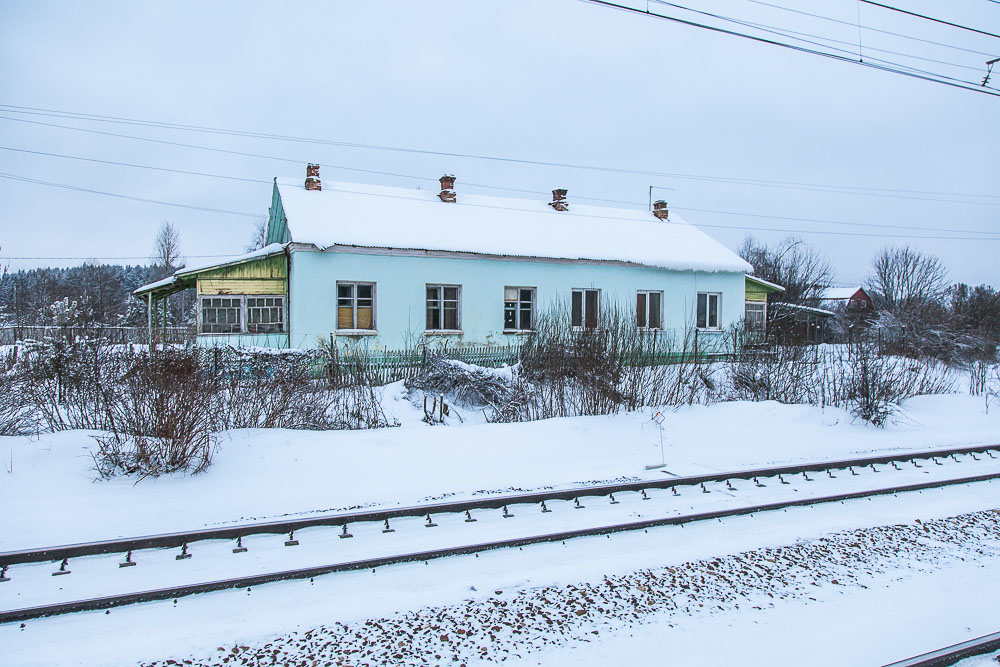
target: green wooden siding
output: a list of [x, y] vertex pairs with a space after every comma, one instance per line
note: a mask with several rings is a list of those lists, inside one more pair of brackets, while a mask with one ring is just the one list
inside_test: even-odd
[[211, 270], [198, 274], [198, 294], [287, 294], [288, 270], [287, 257], [282, 254]]
[[753, 279], [748, 275], [745, 280], [745, 300], [751, 302], [767, 302], [767, 294], [780, 291], [779, 289], [761, 284]]
[[286, 216], [282, 204], [276, 183], [273, 188], [272, 199], [267, 226], [265, 244], [278, 243], [289, 243], [291, 239], [288, 229]]

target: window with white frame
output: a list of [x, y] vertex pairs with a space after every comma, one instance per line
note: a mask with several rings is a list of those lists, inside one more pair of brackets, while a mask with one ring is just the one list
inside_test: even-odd
[[719, 316], [721, 297], [721, 293], [703, 292], [697, 293], [696, 316], [696, 324], [697, 328], [702, 329], [717, 330], [721, 328]]
[[529, 331], [534, 329], [535, 295], [537, 290], [533, 287], [521, 287], [505, 286], [504, 291], [504, 331]]
[[285, 297], [281, 295], [204, 295], [199, 297], [199, 334], [281, 333], [285, 331]]
[[279, 333], [284, 331], [284, 296], [246, 296], [246, 320], [248, 333]]
[[374, 305], [375, 301], [375, 284], [359, 282], [337, 282], [337, 298], [338, 302], [337, 317], [337, 329], [341, 331], [348, 330], [362, 331], [375, 329]]
[[242, 297], [238, 296], [210, 297], [204, 295], [201, 299], [201, 333], [240, 333], [242, 318]]
[[571, 300], [571, 324], [573, 328], [584, 329], [594, 329], [598, 328], [599, 315], [600, 289], [573, 289]]
[[745, 304], [745, 323], [746, 329], [750, 331], [761, 332], [765, 331], [766, 313], [766, 303], [757, 301], [747, 301]]
[[663, 292], [658, 291], [641, 290], [637, 292], [636, 303], [636, 324], [639, 329], [662, 329], [662, 314]]
[[445, 285], [427, 284], [426, 289], [426, 331], [459, 331], [461, 327], [460, 298], [461, 294], [461, 287], [457, 285]]

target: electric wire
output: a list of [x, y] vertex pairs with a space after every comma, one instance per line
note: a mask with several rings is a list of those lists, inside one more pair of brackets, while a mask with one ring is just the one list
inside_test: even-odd
[[[420, 152], [473, 159], [496, 160], [515, 163], [668, 178], [688, 179], [749, 185], [859, 194], [876, 193], [880, 196], [915, 195], [928, 195], [1000, 199], [1000, 195], [850, 186], [758, 179], [724, 177], [675, 172], [663, 172], [567, 163], [560, 163], [470, 154], [456, 154], [388, 146], [354, 144], [353, 147], [405, 152]], [[293, 163], [298, 165], [305, 164], [304, 160], [185, 143], [27, 119], [0, 116], [0, 120], [5, 120], [107, 136], [249, 157]], [[220, 133], [233, 133], [260, 138], [321, 144], [338, 143], [327, 140], [237, 131], [219, 130]], [[430, 181], [434, 179], [406, 174], [359, 168], [327, 163], [320, 163], [326, 167], [350, 171]], [[505, 188], [490, 185], [465, 183], [479, 187], [521, 191], [514, 188]], [[193, 131], [214, 132], [215, 128], [190, 126]], [[635, 204], [641, 203], [591, 198], [596, 200]], [[137, 121], [123, 118], [122, 123], [129, 124]], [[164, 128], [175, 124], [163, 123]], [[530, 189], [523, 192], [536, 193]], [[144, 123], [153, 123], [153, 121], [140, 121]]]
[[91, 189], [72, 185], [40, 180], [9, 173], [0, 172], [0, 178], [76, 191], [113, 197], [127, 200], [150, 203], [209, 212], [255, 218], [261, 218], [263, 214], [256, 214], [202, 206], [139, 197]]
[[896, 74], [924, 81], [1000, 98], [1000, 93], [996, 89], [981, 87], [966, 81], [960, 82], [938, 75], [931, 76], [917, 72], [868, 61], [860, 60], [832, 53], [821, 51], [758, 36], [709, 25], [637, 8], [605, 0], [578, 0], [578, 1], [651, 18], [656, 18], [727, 35], [738, 37], [795, 51], [828, 58], [842, 62]]
[[[783, 36], [794, 40], [848, 54], [853, 58], [855, 51], [832, 46], [824, 42], [830, 42], [854, 45], [853, 43], [795, 31], [759, 23], [752, 22], [694, 9], [664, 0], [649, 0], [649, 2], [695, 13], [701, 15], [759, 30], [766, 33]], [[905, 68], [910, 71], [937, 77], [974, 86], [973, 82], [918, 68], [894, 61], [869, 56], [867, 60]], [[916, 59], [929, 61], [979, 72], [981, 68], [974, 67], [932, 59], [924, 58], [903, 53], [881, 49], [866, 47], [867, 51], [881, 51]], [[823, 42], [814, 41], [805, 37], [824, 40]]]
[[858, 1], [870, 5], [875, 6], [904, 14], [957, 28], [991, 37], [1000, 38], [1000, 35], [993, 33], [962, 25], [899, 8], [873, 1], [874, 0], [860, 0]]
[[[953, 49], [983, 56], [992, 57], [996, 56], [996, 53], [985, 52], [966, 48], [895, 32], [876, 28], [868, 26], [862, 26], [862, 29], [872, 32], [880, 33], [920, 42]], [[844, 25], [855, 27], [854, 23], [831, 17], [795, 9], [781, 5], [774, 4], [761, 0], [747, 0], [752, 3], [777, 9], [784, 11], [819, 19]]]
[[[885, 238], [985, 241], [1000, 241], [1000, 237], [980, 236], [953, 236], [901, 234], [884, 234], [793, 228], [750, 227], [709, 223], [699, 223], [694, 227], [701, 227], [749, 231]], [[35, 184], [131, 200], [210, 212], [257, 218], [264, 215], [131, 196], [41, 180], [0, 172], [0, 177]], [[708, 209], [680, 208], [678, 210], [692, 210], [719, 214], [738, 215], [746, 217], [769, 218], [802, 221], [811, 221], [829, 224], [844, 224], [870, 226], [886, 226], [792, 217], [712, 210]], [[339, 192], [383, 198], [426, 202], [427, 200], [408, 196], [366, 192], [339, 188]], [[503, 206], [458, 201], [455, 206], [524, 212], [529, 210], [512, 206]], [[598, 220], [619, 221], [624, 220], [619, 216], [610, 216], [570, 212], [562, 214], [566, 216]], [[987, 232], [947, 229], [947, 233], [990, 234], [999, 232]], [[905, 227], [911, 231], [936, 231], [935, 228]], [[691, 223], [672, 221], [668, 219], [666, 223], [687, 225]]]

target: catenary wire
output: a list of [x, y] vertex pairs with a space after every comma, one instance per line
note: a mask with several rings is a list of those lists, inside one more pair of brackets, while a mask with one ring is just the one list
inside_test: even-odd
[[[983, 56], [992, 57], [998, 54], [964, 48], [949, 44], [920, 38], [914, 36], [876, 28], [868, 26], [861, 26], [865, 30], [880, 33], [957, 50]], [[812, 13], [780, 5], [770, 3], [763, 0], [747, 0], [752, 3], [806, 16], [853, 27], [854, 23], [831, 17]]]
[[[832, 46], [824, 42], [850, 44], [854, 43], [801, 32], [793, 31], [765, 24], [757, 23], [691, 8], [665, 0], [647, 0], [650, 2], [686, 11], [747, 27], [756, 29], [766, 33], [782, 36], [801, 42], [847, 54], [853, 57], [856, 51]], [[973, 82], [914, 67], [894, 61], [869, 56], [868, 60], [904, 68], [910, 71], [966, 84], [973, 86]], [[904, 53], [869, 47], [864, 47], [869, 51], [880, 51], [962, 68], [979, 72], [981, 68], [914, 56]], [[823, 40], [823, 42], [814, 41], [805, 37]]]
[[993, 33], [962, 25], [899, 8], [873, 1], [874, 0], [859, 0], [859, 2], [915, 17], [946, 25], [968, 31], [1000, 39], [1000, 35]]
[[709, 25], [637, 8], [605, 0], [578, 0], [582, 2], [651, 18], [656, 18], [727, 35], [746, 39], [799, 52], [828, 58], [842, 62], [896, 74], [924, 81], [1000, 98], [1000, 93], [992, 88], [987, 89], [968, 82], [958, 82], [936, 75], [932, 76], [872, 62], [851, 58], [833, 53], [821, 51], [758, 36]]

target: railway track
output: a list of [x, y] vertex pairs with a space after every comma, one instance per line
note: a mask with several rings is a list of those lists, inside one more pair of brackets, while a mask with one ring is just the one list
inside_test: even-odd
[[1000, 632], [998, 632], [913, 657], [884, 666], [887, 667], [947, 667], [967, 658], [983, 655], [1000, 649]]
[[[267, 536], [287, 534], [283, 547], [299, 547], [298, 531], [322, 548], [312, 554], [320, 563], [279, 570], [268, 564], [265, 571], [227, 577], [200, 576], [199, 581], [70, 599], [0, 610], [0, 624], [74, 612], [100, 610], [146, 601], [173, 599], [205, 592], [252, 587], [275, 581], [310, 578], [336, 572], [354, 571], [513, 547], [713, 520], [738, 516], [1000, 479], [1000, 445], [984, 445], [715, 473], [705, 475], [499, 496], [480, 499], [319, 516], [0, 553], [0, 600], [23, 568], [38, 588], [50, 577], [38, 577], [41, 564], [59, 563], [53, 574], [60, 583], [69, 581], [76, 564], [87, 563], [88, 572], [94, 573], [98, 563], [108, 568], [108, 555], [122, 555], [118, 567], [129, 573], [140, 559], [154, 561], [164, 568], [173, 561], [186, 562], [198, 548], [218, 559], [232, 546], [233, 559], [249, 551], [246, 541], [275, 555], [273, 536], [265, 547]], [[449, 536], [467, 530], [472, 537], [482, 537], [487, 523], [493, 532], [508, 533], [503, 539], [483, 539], [433, 548], [418, 548], [330, 561], [329, 552], [353, 532], [375, 544], [378, 534], [409, 533], [411, 547], [434, 543], [433, 532], [417, 528], [438, 528], [438, 521], [450, 527]], [[690, 497], [693, 490], [702, 499], [711, 492], [729, 504], [709, 511], [679, 511], [675, 505], [666, 517], [659, 503], [642, 502]], [[770, 502], [734, 503], [738, 491], [733, 482], [741, 482], [739, 491], [769, 488], [786, 496]], [[546, 530], [523, 531], [509, 528], [519, 523], [503, 521], [516, 516], [536, 518], [526, 522]], [[839, 486], [856, 487], [831, 493], [802, 494], [798, 488]], [[891, 475], [876, 475], [888, 471], [908, 482], [885, 485]], [[573, 511], [590, 506], [595, 520], [580, 519], [588, 514]], [[572, 527], [554, 530], [553, 515]], [[170, 559], [163, 552], [179, 549]], [[958, 467], [971, 474], [954, 475]], [[595, 497], [608, 500], [598, 507]], [[541, 522], [538, 516], [546, 514], [549, 521]]]

